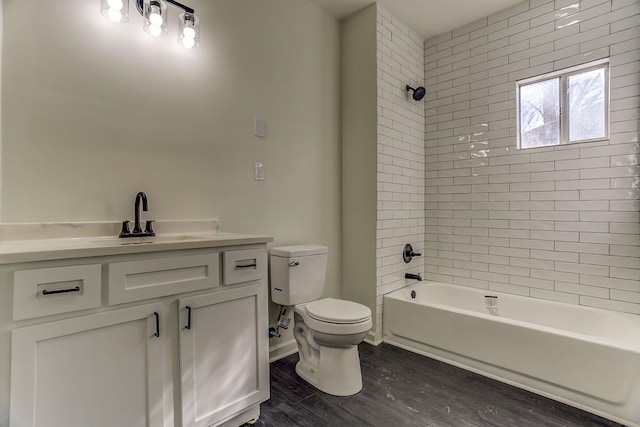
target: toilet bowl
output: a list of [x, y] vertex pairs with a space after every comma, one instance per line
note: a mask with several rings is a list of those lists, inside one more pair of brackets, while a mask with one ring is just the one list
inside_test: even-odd
[[294, 306], [294, 337], [297, 343], [300, 359], [296, 366], [297, 374], [315, 387], [329, 394], [341, 396], [353, 395], [362, 389], [362, 378], [357, 344], [363, 341], [372, 325], [370, 310], [365, 306], [353, 302], [328, 298]]
[[272, 301], [283, 306], [293, 307], [294, 319], [293, 329], [300, 359], [296, 366], [296, 371], [299, 376], [320, 390], [332, 395], [343, 396], [353, 395], [362, 389], [362, 379], [358, 349], [358, 345], [366, 336], [372, 325], [371, 311], [367, 306], [354, 302], [331, 298], [321, 298], [324, 291], [328, 249], [318, 245], [301, 245], [270, 248], [270, 261], [271, 295]]

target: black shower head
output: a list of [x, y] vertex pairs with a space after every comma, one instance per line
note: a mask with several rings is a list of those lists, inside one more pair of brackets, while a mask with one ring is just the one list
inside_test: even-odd
[[425, 88], [421, 86], [417, 88], [413, 88], [408, 85], [406, 85], [406, 90], [409, 91], [413, 91], [412, 98], [416, 101], [420, 101], [426, 94], [426, 90]]

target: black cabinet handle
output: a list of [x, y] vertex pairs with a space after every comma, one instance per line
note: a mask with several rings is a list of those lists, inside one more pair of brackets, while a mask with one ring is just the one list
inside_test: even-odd
[[67, 293], [76, 292], [80, 292], [80, 287], [76, 286], [77, 287], [67, 289], [53, 290], [43, 290], [42, 293], [44, 295], [50, 295]]
[[154, 335], [155, 337], [159, 337], [160, 335], [160, 325], [159, 314], [158, 312], [154, 312], [155, 320], [155, 331]]
[[256, 268], [258, 263], [252, 263], [254, 264], [240, 265], [236, 265], [235, 268], [236, 269]]
[[191, 323], [192, 309], [190, 306], [186, 306], [187, 314], [187, 324], [185, 328], [185, 329], [190, 330], [191, 328]]

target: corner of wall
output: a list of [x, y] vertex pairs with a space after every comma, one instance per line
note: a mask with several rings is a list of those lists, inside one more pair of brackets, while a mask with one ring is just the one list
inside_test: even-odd
[[409, 264], [403, 263], [402, 252], [405, 243], [411, 243], [416, 252], [423, 252], [425, 237], [425, 100], [414, 101], [406, 89], [407, 84], [416, 87], [424, 85], [424, 43], [421, 37], [379, 5], [377, 21], [377, 99], [378, 113], [377, 136], [377, 246], [376, 296], [377, 310], [375, 342], [382, 339], [382, 295], [409, 285], [403, 274], [407, 272], [423, 274], [424, 264], [423, 258], [416, 258]]
[[3, 81], [2, 76], [3, 38], [3, 10], [4, 6], [3, 1], [5, 0], [0, 0], [0, 224], [2, 221], [2, 194], [3, 182], [2, 178], [3, 174], [2, 165], [3, 153], [2, 134], [3, 136], [2, 119], [2, 91]]
[[342, 160], [342, 297], [367, 305], [372, 311], [375, 318], [376, 302], [375, 288], [376, 278], [376, 243], [375, 239], [376, 221], [376, 131], [377, 127], [376, 104], [377, 85], [376, 80], [376, 9], [374, 5], [359, 12], [342, 22]]

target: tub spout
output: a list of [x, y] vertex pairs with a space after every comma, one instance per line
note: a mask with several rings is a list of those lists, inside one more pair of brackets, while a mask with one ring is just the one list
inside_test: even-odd
[[421, 275], [419, 274], [405, 273], [405, 279], [410, 279], [420, 281], [422, 281]]

